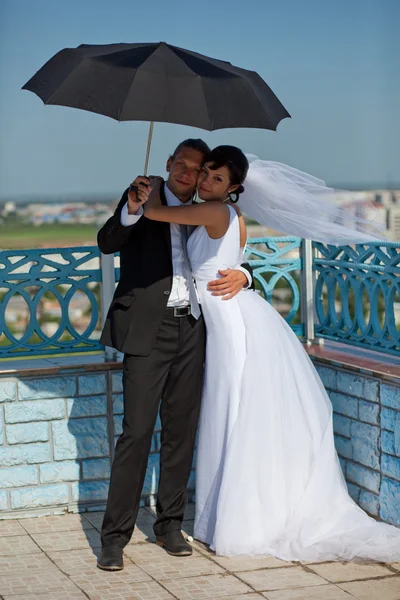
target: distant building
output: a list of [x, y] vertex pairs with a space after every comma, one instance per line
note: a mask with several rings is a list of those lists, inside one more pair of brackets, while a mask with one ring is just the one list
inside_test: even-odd
[[15, 202], [11, 201], [7, 201], [4, 205], [4, 206], [2, 214], [4, 218], [5, 217], [12, 213], [16, 213], [16, 206]]
[[387, 209], [387, 228], [388, 238], [392, 241], [396, 242], [400, 242], [400, 203], [392, 206]]
[[[5, 223], [8, 215], [15, 214], [17, 219], [20, 223], [32, 225], [38, 227], [42, 225], [61, 224], [66, 226], [71, 225], [90, 225], [99, 228], [112, 216], [114, 207], [119, 200], [95, 201], [67, 201], [54, 199], [54, 201], [36, 201], [23, 204], [12, 201], [6, 201], [2, 208], [2, 215]], [[380, 190], [338, 191], [331, 196], [331, 201], [339, 207], [345, 207], [345, 213], [339, 217], [342, 223], [350, 225], [354, 216], [370, 221], [391, 241], [400, 241], [400, 190]], [[282, 232], [275, 232], [250, 221], [248, 225], [248, 234], [252, 237], [266, 237], [276, 235], [282, 235]]]
[[367, 221], [371, 221], [389, 241], [400, 241], [400, 190], [365, 190], [367, 191], [337, 193], [336, 200], [338, 204], [345, 207], [347, 212]]

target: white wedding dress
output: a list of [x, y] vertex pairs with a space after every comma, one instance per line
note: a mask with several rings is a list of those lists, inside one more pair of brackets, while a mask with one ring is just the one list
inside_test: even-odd
[[393, 561], [400, 559], [400, 529], [376, 521], [365, 514], [349, 497], [334, 445], [331, 403], [316, 371], [297, 337], [275, 309], [254, 291], [243, 291], [230, 301], [224, 301], [207, 291], [207, 282], [216, 278], [218, 269], [234, 267], [241, 262], [239, 222], [235, 210], [229, 206], [231, 214], [229, 229], [223, 238], [216, 240], [209, 238], [205, 227], [197, 227], [188, 241], [188, 251], [201, 302], [207, 330], [207, 356], [197, 455], [195, 538], [209, 544], [219, 555], [256, 554], [273, 555], [285, 560], [321, 561], [354, 558]]

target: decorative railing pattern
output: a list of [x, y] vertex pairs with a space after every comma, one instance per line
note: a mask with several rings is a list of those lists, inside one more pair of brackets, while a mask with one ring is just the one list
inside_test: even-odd
[[76, 247], [72, 248], [0, 251], [0, 354], [1, 358], [24, 356], [102, 350], [99, 340], [99, 295], [101, 278], [100, 255], [98, 247]]
[[400, 243], [359, 244], [354, 247], [349, 246], [339, 247], [314, 243], [315, 256], [313, 261], [316, 274], [315, 297], [316, 317], [315, 336], [326, 338], [387, 353], [400, 354]]
[[[297, 334], [326, 338], [393, 354], [400, 354], [400, 244], [391, 243], [337, 247], [314, 243], [308, 252], [300, 238], [288, 237], [250, 238], [246, 250], [246, 259], [253, 267], [256, 286], [262, 295], [278, 309]], [[102, 350], [99, 340], [101, 328], [100, 297], [103, 297], [103, 319], [115, 285], [119, 278], [119, 257], [101, 263], [98, 247], [75, 247], [73, 248], [0, 251], [0, 358], [35, 356]]]
[[247, 243], [245, 255], [246, 259], [252, 267], [256, 286], [267, 301], [274, 305], [282, 314], [298, 335], [303, 335], [304, 326], [301, 322], [300, 309], [300, 284], [302, 264], [301, 255], [301, 238], [293, 237], [272, 237], [268, 238], [250, 238]]

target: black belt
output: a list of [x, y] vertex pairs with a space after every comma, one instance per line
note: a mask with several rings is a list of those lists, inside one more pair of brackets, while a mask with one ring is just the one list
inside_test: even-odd
[[166, 308], [167, 314], [171, 315], [178, 318], [188, 316], [191, 314], [191, 308], [189, 304], [188, 306], [178, 307], [168, 307]]

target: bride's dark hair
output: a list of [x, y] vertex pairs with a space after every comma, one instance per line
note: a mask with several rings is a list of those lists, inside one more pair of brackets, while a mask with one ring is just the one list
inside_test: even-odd
[[244, 186], [242, 185], [245, 180], [249, 168], [249, 164], [247, 159], [243, 152], [238, 147], [227, 145], [222, 145], [215, 148], [205, 156], [205, 162], [210, 162], [214, 163], [210, 168], [211, 170], [215, 170], [225, 166], [228, 168], [230, 175], [230, 181], [231, 185], [239, 185], [239, 188], [230, 195], [232, 202], [237, 202], [239, 198], [239, 194], [244, 191]]

